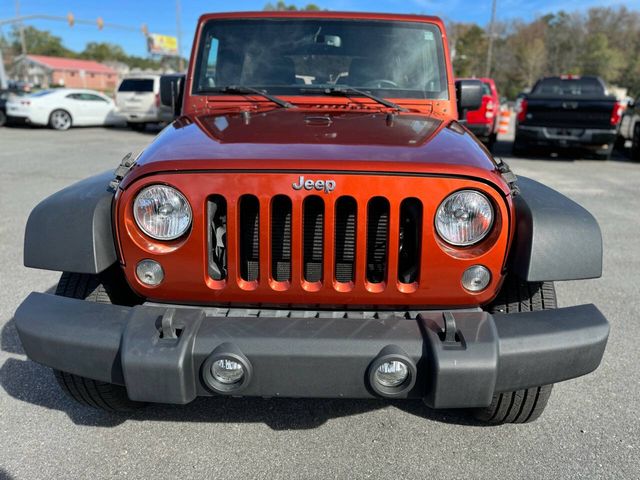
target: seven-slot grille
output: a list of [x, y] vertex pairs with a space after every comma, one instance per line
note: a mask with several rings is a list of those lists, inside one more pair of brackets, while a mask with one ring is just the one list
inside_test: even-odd
[[[209, 238], [209, 276], [215, 280], [226, 280], [228, 273], [227, 267], [236, 268], [240, 279], [247, 282], [257, 282], [263, 276], [281, 286], [295, 280], [322, 286], [330, 275], [330, 281], [348, 285], [364, 279], [367, 284], [380, 286], [391, 282], [390, 271], [399, 283], [411, 284], [419, 281], [423, 208], [419, 199], [406, 197], [394, 211], [385, 197], [374, 197], [361, 204], [350, 196], [341, 196], [331, 203], [316, 195], [310, 195], [301, 200], [278, 195], [262, 200], [248, 193], [238, 199], [236, 207], [238, 249], [229, 249], [227, 242], [227, 200], [219, 194], [208, 198]], [[359, 254], [365, 257], [363, 272], [356, 272], [357, 258]], [[365, 216], [366, 229], [358, 231], [359, 216]], [[397, 255], [390, 255], [390, 245], [397, 245]], [[328, 242], [327, 229], [332, 235], [332, 241]], [[229, 258], [230, 252], [238, 258]], [[390, 266], [390, 257], [395, 264]]]

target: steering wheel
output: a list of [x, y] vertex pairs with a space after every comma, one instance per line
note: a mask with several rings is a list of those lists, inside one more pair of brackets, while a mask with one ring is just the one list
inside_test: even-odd
[[384, 87], [398, 88], [399, 86], [396, 82], [386, 79], [376, 79], [367, 82], [362, 86], [369, 88], [386, 88]]

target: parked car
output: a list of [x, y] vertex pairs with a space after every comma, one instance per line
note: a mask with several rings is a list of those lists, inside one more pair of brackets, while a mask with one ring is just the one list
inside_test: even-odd
[[4, 126], [5, 125], [7, 120], [6, 111], [6, 103], [9, 98], [10, 94], [11, 93], [7, 90], [0, 90], [0, 127]]
[[500, 107], [500, 97], [494, 80], [490, 78], [478, 78], [482, 82], [483, 90], [482, 104], [479, 109], [466, 112], [466, 122], [465, 126], [479, 139], [491, 149], [495, 143], [497, 138]]
[[47, 126], [57, 130], [66, 130], [73, 126], [93, 126], [112, 125], [122, 122], [115, 111], [115, 104], [110, 98], [97, 91], [82, 89], [70, 89], [63, 88], [59, 89], [44, 90], [28, 95], [11, 99], [6, 103], [7, 115], [11, 121], [24, 122], [34, 125]]
[[118, 88], [116, 94], [116, 104], [119, 112], [126, 120], [128, 126], [137, 130], [144, 130], [148, 124], [152, 124], [171, 121], [174, 120], [170, 110], [163, 107], [160, 101], [160, 75], [145, 75], [143, 76], [136, 76], [123, 79]]
[[609, 159], [614, 146], [618, 127], [624, 107], [614, 96], [608, 94], [604, 82], [599, 77], [567, 75], [543, 78], [537, 81], [530, 93], [521, 95], [516, 107], [517, 116], [516, 133], [513, 149], [516, 154], [524, 153], [533, 146], [561, 147], [578, 147], [588, 149], [598, 158]]
[[[602, 266], [602, 235], [594, 217], [567, 197], [531, 179], [514, 175], [505, 163], [492, 157], [458, 121], [458, 111], [479, 109], [483, 90], [479, 81], [454, 81], [443, 21], [434, 17], [389, 14], [318, 12], [242, 12], [200, 16], [188, 77], [162, 82], [161, 101], [181, 115], [136, 158], [127, 155], [115, 171], [88, 178], [42, 201], [32, 212], [26, 226], [23, 263], [30, 267], [63, 272], [55, 294], [31, 293], [15, 313], [15, 324], [27, 356], [54, 369], [62, 388], [80, 403], [121, 412], [142, 406], [142, 402], [189, 403], [199, 396], [226, 396], [421, 399], [434, 408], [474, 408], [478, 419], [489, 423], [530, 422], [542, 414], [554, 383], [585, 375], [599, 366], [608, 337], [608, 322], [593, 304], [556, 309], [554, 281], [600, 277]], [[335, 79], [347, 69], [349, 83], [335, 84]]]
[[7, 122], [6, 103], [12, 98], [22, 96], [27, 94], [23, 90], [11, 88], [11, 84], [8, 90], [0, 90], [0, 127], [4, 126]]
[[627, 141], [631, 141], [631, 159], [635, 161], [640, 161], [640, 96], [634, 101], [629, 103], [622, 117], [618, 134], [618, 144], [623, 147]]

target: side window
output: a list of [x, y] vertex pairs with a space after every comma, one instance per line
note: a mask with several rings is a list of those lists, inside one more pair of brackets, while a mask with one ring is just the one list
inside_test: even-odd
[[207, 55], [206, 67], [206, 71], [204, 73], [204, 81], [200, 88], [211, 88], [216, 86], [216, 74], [218, 59], [219, 42], [217, 38], [210, 37], [209, 42], [209, 47]]
[[82, 100], [91, 101], [107, 102], [107, 100], [102, 97], [99, 96], [94, 94], [90, 94], [84, 93], [85, 94], [81, 94]]

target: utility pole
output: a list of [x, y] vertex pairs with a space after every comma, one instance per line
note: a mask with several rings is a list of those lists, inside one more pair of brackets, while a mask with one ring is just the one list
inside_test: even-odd
[[176, 31], [177, 47], [179, 58], [178, 65], [178, 69], [181, 73], [184, 69], [184, 63], [182, 55], [182, 44], [181, 21], [181, 0], [176, 0]]
[[492, 9], [491, 18], [489, 26], [489, 36], [487, 56], [486, 65], [486, 72], [485, 76], [490, 77], [491, 75], [492, 65], [493, 45], [495, 33], [494, 30], [495, 25], [496, 7], [497, 0], [492, 0]]
[[[27, 54], [26, 42], [25, 40], [24, 29], [24, 25], [21, 21], [18, 26], [21, 44], [21, 52], [23, 56]], [[16, 0], [15, 3], [16, 7], [16, 18], [20, 18], [20, 0]]]

